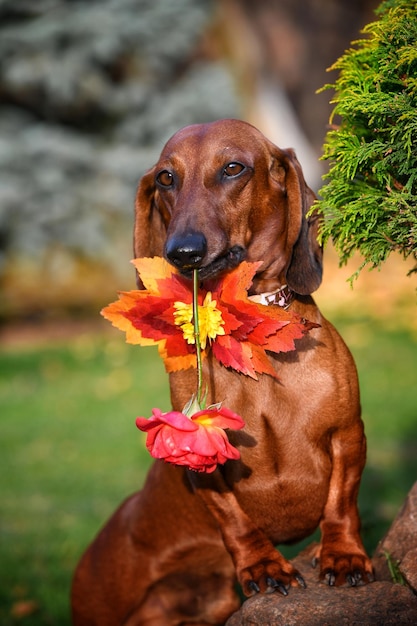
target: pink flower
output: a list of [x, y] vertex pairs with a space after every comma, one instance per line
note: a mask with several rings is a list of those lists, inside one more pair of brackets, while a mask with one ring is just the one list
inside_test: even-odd
[[240, 452], [230, 444], [224, 429], [241, 429], [244, 425], [242, 418], [228, 409], [217, 406], [198, 411], [189, 417], [183, 413], [175, 411], [163, 413], [157, 408], [152, 409], [153, 416], [148, 419], [141, 417], [136, 418], [136, 424], [139, 429], [147, 433], [146, 447], [153, 457], [178, 465], [183, 465], [195, 471], [209, 473], [214, 471], [218, 464], [223, 464], [229, 459], [240, 459]]

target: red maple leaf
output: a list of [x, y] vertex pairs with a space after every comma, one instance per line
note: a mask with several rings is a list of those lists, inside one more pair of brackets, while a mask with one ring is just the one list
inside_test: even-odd
[[[210, 348], [215, 358], [224, 365], [256, 379], [256, 373], [264, 373], [278, 377], [266, 352], [280, 353], [295, 349], [295, 340], [300, 338], [316, 325], [301, 319], [297, 314], [277, 306], [267, 306], [251, 301], [247, 294], [254, 275], [261, 263], [242, 262], [238, 267], [219, 279], [207, 281], [199, 291], [198, 298], [199, 307], [204, 307], [206, 295], [210, 294], [210, 311], [216, 308], [218, 326], [203, 353], [203, 357]], [[176, 305], [192, 306], [192, 283], [178, 274], [175, 269], [159, 257], [138, 259], [133, 262], [146, 289], [119, 293], [119, 300], [104, 308], [101, 314], [126, 333], [126, 342], [147, 345], [157, 344], [168, 373], [196, 365], [195, 346], [188, 340], [182, 326], [175, 317]]]

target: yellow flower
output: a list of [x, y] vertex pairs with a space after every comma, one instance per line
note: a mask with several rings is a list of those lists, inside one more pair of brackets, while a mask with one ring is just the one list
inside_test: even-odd
[[[218, 335], [224, 335], [224, 322], [222, 318], [221, 311], [216, 308], [217, 301], [211, 299], [212, 295], [211, 292], [207, 292], [202, 305], [198, 305], [198, 317], [201, 349], [205, 350], [207, 343], [207, 338], [210, 342]], [[190, 344], [194, 344], [195, 340], [193, 320], [193, 305], [177, 301], [174, 305], [175, 310], [174, 314], [175, 324], [181, 328], [185, 340]]]

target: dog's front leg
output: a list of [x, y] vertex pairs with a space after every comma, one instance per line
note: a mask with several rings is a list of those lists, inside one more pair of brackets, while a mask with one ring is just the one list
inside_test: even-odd
[[250, 518], [241, 508], [234, 494], [227, 486], [218, 470], [212, 474], [206, 475], [189, 472], [190, 480], [195, 492], [201, 497], [219, 525], [225, 546], [232, 558], [236, 570], [237, 578], [245, 595], [250, 596], [260, 592], [264, 593], [277, 590], [286, 595], [289, 587], [298, 585], [305, 588], [305, 582], [300, 574], [275, 548], [263, 531], [254, 525]]
[[360, 521], [357, 503], [360, 479], [365, 462], [366, 450], [366, 442], [363, 432], [362, 424], [358, 423], [357, 428], [351, 428], [348, 432], [340, 430], [333, 434], [331, 443], [332, 471], [328, 497], [320, 526], [322, 535], [321, 542], [314, 560], [320, 562], [320, 577], [328, 582], [330, 586], [346, 584], [355, 585], [373, 581], [373, 575], [372, 564], [365, 551], [360, 535]]

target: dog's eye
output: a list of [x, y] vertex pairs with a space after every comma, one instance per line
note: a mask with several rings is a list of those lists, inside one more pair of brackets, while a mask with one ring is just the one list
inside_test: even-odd
[[232, 162], [225, 166], [223, 171], [226, 176], [228, 177], [232, 177], [236, 176], [242, 172], [245, 168], [246, 167], [242, 164], [238, 162]]
[[156, 180], [159, 184], [165, 187], [170, 187], [173, 183], [173, 174], [166, 170], [163, 170], [157, 175]]

